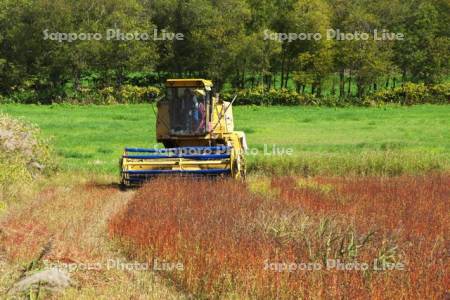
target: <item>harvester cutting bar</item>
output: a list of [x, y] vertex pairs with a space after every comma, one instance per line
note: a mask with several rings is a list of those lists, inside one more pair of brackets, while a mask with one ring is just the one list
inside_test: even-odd
[[214, 175], [225, 174], [229, 174], [231, 170], [229, 169], [205, 169], [203, 170], [146, 170], [124, 171], [123, 173], [134, 175], [146, 175], [165, 174], [195, 174]]
[[168, 153], [173, 152], [177, 153], [182, 152], [186, 153], [193, 152], [212, 152], [227, 151], [231, 150], [231, 147], [223, 146], [212, 146], [210, 147], [189, 147], [169, 148], [157, 149], [135, 148], [125, 148], [126, 153], [127, 152], [138, 153]]
[[140, 184], [146, 180], [161, 175], [169, 175], [178, 174], [182, 176], [229, 176], [232, 172], [232, 147], [224, 146], [198, 147], [194, 145], [187, 147], [154, 149], [138, 148], [125, 148], [125, 152], [122, 158], [122, 183], [127, 186]]
[[138, 159], [161, 159], [178, 158], [195, 159], [202, 160], [206, 160], [223, 159], [230, 158], [230, 155], [226, 154], [219, 154], [197, 155], [189, 155], [178, 154], [174, 155], [124, 155], [123, 158]]

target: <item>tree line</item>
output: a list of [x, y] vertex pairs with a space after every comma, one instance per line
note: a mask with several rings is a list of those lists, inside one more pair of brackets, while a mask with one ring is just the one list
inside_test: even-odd
[[[299, 93], [309, 93], [319, 96], [323, 93], [325, 80], [331, 81], [331, 93], [337, 97], [355, 96], [360, 97], [377, 90], [396, 86], [401, 82], [422, 82], [429, 85], [445, 81], [449, 73], [450, 49], [450, 2], [446, 0], [383, 0], [377, 1], [359, 0], [100, 0], [0, 0], [0, 94], [7, 95], [32, 91], [45, 98], [60, 96], [83, 90], [87, 85], [102, 88], [110, 86], [119, 87], [130, 81], [142, 85], [159, 83], [168, 77], [203, 77], [213, 79], [219, 89], [228, 86], [235, 89], [262, 87], [266, 89], [294, 89]], [[338, 40], [325, 38], [331, 29], [346, 33], [367, 33], [371, 38]], [[152, 39], [125, 39], [121, 36], [110, 39], [104, 37], [108, 30], [118, 30], [123, 33], [148, 33]], [[319, 33], [322, 39], [285, 39], [286, 34]], [[372, 37], [375, 32], [401, 33], [404, 38], [379, 40]], [[76, 40], [56, 40], [64, 33], [76, 34]]]

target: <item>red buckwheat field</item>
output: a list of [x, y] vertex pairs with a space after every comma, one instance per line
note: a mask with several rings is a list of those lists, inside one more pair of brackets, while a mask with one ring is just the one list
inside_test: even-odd
[[[450, 177], [442, 174], [427, 177], [405, 176], [394, 178], [325, 178], [299, 179], [292, 177], [278, 177], [268, 182], [265, 193], [253, 193], [250, 185], [232, 181], [221, 182], [178, 179], [159, 179], [145, 185], [123, 209], [109, 223], [110, 236], [118, 241], [130, 258], [160, 264], [157, 271], [185, 293], [201, 298], [231, 297], [268, 299], [315, 298], [411, 298], [419, 299], [443, 297], [449, 282], [448, 242], [449, 231]], [[182, 268], [173, 271], [174, 263], [182, 264]]]

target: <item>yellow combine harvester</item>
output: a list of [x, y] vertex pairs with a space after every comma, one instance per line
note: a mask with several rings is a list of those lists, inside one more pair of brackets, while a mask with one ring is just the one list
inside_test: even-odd
[[166, 83], [166, 97], [157, 102], [157, 120], [156, 125], [157, 141], [163, 144], [165, 148], [157, 149], [133, 148], [126, 148], [121, 160], [121, 183], [125, 186], [139, 185], [147, 179], [165, 174], [230, 176], [236, 178], [242, 178], [246, 174], [244, 153], [247, 147], [244, 132], [234, 131], [234, 125], [232, 109], [233, 102], [226, 102], [221, 100], [218, 95], [212, 95], [213, 82], [203, 79], [168, 79]]

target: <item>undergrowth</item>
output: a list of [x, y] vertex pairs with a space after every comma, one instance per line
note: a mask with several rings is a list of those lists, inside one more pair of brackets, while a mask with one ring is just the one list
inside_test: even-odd
[[270, 175], [283, 175], [285, 174], [307, 176], [327, 175], [340, 176], [397, 176], [407, 174], [425, 174], [431, 172], [437, 172], [449, 170], [450, 168], [448, 156], [444, 154], [404, 151], [369, 151], [355, 154], [349, 153], [303, 153], [305, 154], [289, 157], [249, 157], [248, 172]]
[[[16, 193], [35, 178], [41, 175], [47, 175], [55, 171], [57, 163], [48, 139], [43, 137], [38, 127], [22, 120], [16, 119], [4, 114], [0, 114], [0, 191], [0, 201], [7, 201], [10, 198], [14, 198]], [[0, 208], [7, 204], [3, 203]]]

